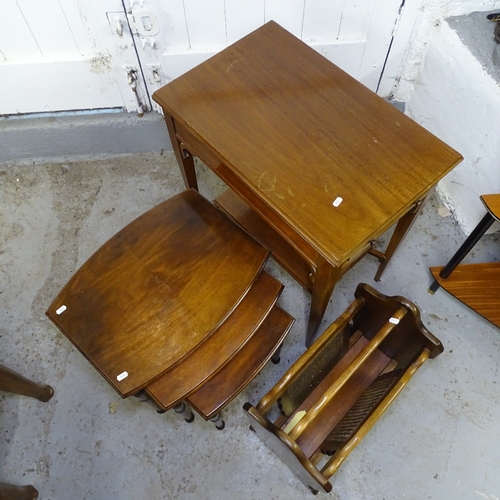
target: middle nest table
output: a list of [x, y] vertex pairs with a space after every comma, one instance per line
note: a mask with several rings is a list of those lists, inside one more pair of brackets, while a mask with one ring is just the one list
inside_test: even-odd
[[[173, 407], [191, 397], [193, 405], [204, 418], [211, 418], [255, 377], [262, 367], [279, 348], [295, 320], [275, 304], [284, 286], [263, 270], [270, 253], [195, 190], [188, 190], [169, 199], [140, 216], [120, 231], [93, 254], [73, 276], [54, 300], [46, 314], [123, 398], [137, 394], [144, 389], [163, 411]], [[210, 383], [210, 391], [202, 389]]]

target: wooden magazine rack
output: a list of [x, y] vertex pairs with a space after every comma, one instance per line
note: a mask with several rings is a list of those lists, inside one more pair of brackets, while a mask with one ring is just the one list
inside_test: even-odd
[[[366, 284], [359, 284], [355, 293], [355, 299], [346, 310], [314, 343], [285, 374], [271, 391], [254, 407], [247, 402], [244, 407], [251, 424], [251, 430], [286, 463], [299, 479], [315, 494], [319, 491], [330, 492], [332, 487], [329, 479], [405, 386], [416, 371], [429, 357], [433, 358], [443, 351], [442, 343], [422, 325], [417, 307], [404, 297], [386, 297]], [[273, 423], [268, 414], [276, 402], [282, 413]]]

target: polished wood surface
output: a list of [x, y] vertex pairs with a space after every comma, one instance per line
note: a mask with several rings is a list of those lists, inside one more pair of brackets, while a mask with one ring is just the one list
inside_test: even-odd
[[[211, 378], [230, 360], [236, 355], [240, 359], [239, 352], [254, 335], [261, 324], [270, 313], [282, 291], [283, 285], [267, 273], [263, 271], [245, 296], [232, 313], [205, 342], [201, 343], [195, 351], [168, 370], [160, 377], [146, 387], [146, 392], [162, 410], [168, 410], [187, 397]], [[216, 398], [221, 394], [214, 394]]]
[[[174, 119], [190, 130], [199, 141], [211, 148], [220, 160], [258, 197], [334, 264], [339, 264], [368, 242], [376, 231], [378, 235], [405, 213], [409, 205], [418, 200], [446, 173], [462, 159], [458, 153], [299, 40], [273, 22], [269, 23], [156, 92], [153, 97]], [[339, 195], [344, 199], [336, 209], [332, 204]]]
[[47, 315], [118, 392], [124, 397], [133, 394], [181, 360], [212, 334], [237, 306], [259, 274], [268, 257], [268, 252], [258, 243], [194, 190], [188, 190], [173, 197], [142, 215], [119, 232], [99, 249], [74, 275], [62, 290], [47, 311]]
[[[353, 359], [338, 373], [333, 376], [325, 388], [312, 395], [311, 400], [314, 404], [308, 403], [305, 417], [293, 427], [289, 434], [291, 438], [296, 439], [299, 445], [303, 443], [312, 447], [314, 452], [323, 440], [317, 440], [316, 431], [310, 432], [314, 424], [316, 428], [321, 420], [321, 415], [328, 415], [327, 406], [335, 400], [335, 404], [330, 411], [336, 411], [340, 406], [338, 400], [342, 390], [348, 394], [352, 391], [358, 392], [358, 398], [382, 372], [388, 365], [391, 360], [379, 347], [382, 342], [396, 327], [395, 323], [387, 322], [367, 344], [363, 346]], [[325, 419], [320, 428], [340, 421], [340, 417], [345, 415], [337, 413], [334, 419], [330, 418]], [[406, 312], [405, 308], [401, 308], [390, 318], [399, 321]], [[310, 438], [306, 434], [306, 428], [310, 433]], [[352, 400], [351, 406], [356, 401]], [[336, 366], [332, 371], [336, 372]], [[351, 391], [348, 389], [351, 384]]]
[[[325, 402], [326, 411], [317, 414], [315, 418], [309, 422], [300, 421], [293, 429], [297, 433], [299, 423], [303, 425], [303, 431], [298, 437], [289, 433], [290, 437], [295, 440], [307, 457], [311, 457], [318, 449], [325, 438], [323, 428], [333, 429], [342, 419], [370, 385], [382, 372], [390, 362], [390, 358], [378, 349], [375, 350], [368, 363], [362, 365], [346, 379], [345, 383], [335, 395], [335, 399], [332, 398]], [[352, 364], [355, 358], [369, 343], [365, 337], [361, 337], [314, 391], [307, 398], [296, 411], [305, 410], [308, 416], [312, 407], [318, 402], [320, 397], [332, 387]], [[293, 414], [287, 421], [293, 420]]]
[[408, 383], [415, 373], [429, 357], [429, 350], [425, 347], [412, 364], [406, 370], [382, 401], [375, 407], [373, 411], [356, 432], [342, 448], [330, 459], [322, 471], [324, 477], [331, 477], [350, 453], [360, 442], [392, 403], [402, 390]]
[[498, 221], [500, 221], [500, 194], [490, 194], [486, 195], [481, 195], [480, 198], [483, 203], [490, 214]]
[[490, 263], [468, 264], [461, 264], [445, 279], [441, 278], [439, 274], [444, 267], [438, 266], [429, 268], [438, 284], [452, 295], [496, 326], [500, 329], [500, 262], [492, 262]]
[[[301, 255], [310, 256], [311, 249], [318, 256], [313, 263], [311, 311], [308, 330], [308, 343], [316, 332], [335, 284], [348, 267], [346, 263], [355, 260], [368, 251], [371, 242], [408, 212], [412, 213], [390, 247], [397, 247], [416, 214], [415, 208], [431, 188], [462, 159], [461, 155], [272, 21], [260, 28], [154, 93], [153, 98], [163, 108], [171, 139], [186, 185], [197, 188], [192, 154], [198, 156]], [[380, 260], [384, 268], [392, 253]], [[343, 199], [339, 206], [333, 206], [338, 197]], [[309, 288], [308, 279], [301, 281]]]
[[[499, 276], [496, 263], [487, 264], [461, 265], [461, 263], [482, 237], [495, 222], [500, 220], [500, 195], [496, 194], [480, 195], [482, 202], [487, 210], [487, 212], [444, 267], [431, 267], [430, 269], [435, 278], [428, 291], [433, 294], [442, 286], [453, 295], [497, 326], [499, 326], [500, 316], [497, 312], [499, 286], [498, 282]], [[460, 272], [451, 279], [450, 275], [455, 273], [458, 267]]]
[[271, 251], [274, 259], [281, 265], [308, 291], [312, 292], [318, 254], [312, 247], [299, 249], [284, 238], [256, 212], [238, 196], [232, 190], [227, 190], [214, 200], [214, 203], [227, 213], [232, 219], [244, 228], [257, 239], [260, 243]]
[[209, 419], [228, 404], [256, 377], [275, 352], [281, 345], [294, 323], [294, 319], [285, 311], [275, 305], [252, 337], [232, 359], [213, 377], [199, 389], [187, 398], [187, 403], [206, 419]]
[[[318, 490], [329, 492], [332, 488], [329, 478], [366, 434], [406, 385], [416, 371], [428, 357], [435, 357], [443, 351], [443, 346], [421, 323], [419, 311], [413, 303], [402, 297], [386, 297], [367, 285], [360, 284], [355, 293], [355, 300], [263, 398], [255, 408], [247, 402], [244, 407], [254, 432], [287, 464], [298, 478], [315, 494]], [[269, 415], [276, 402], [285, 416], [271, 422]], [[323, 453], [331, 456], [321, 469], [316, 467]]]

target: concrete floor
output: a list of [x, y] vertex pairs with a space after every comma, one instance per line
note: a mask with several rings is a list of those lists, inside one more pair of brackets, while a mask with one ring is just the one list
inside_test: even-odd
[[[266, 367], [257, 379], [225, 410], [226, 430], [218, 431], [198, 416], [191, 425], [172, 412], [161, 415], [135, 399], [122, 400], [44, 315], [46, 308], [75, 270], [107, 239], [142, 212], [184, 188], [171, 153], [127, 156], [89, 161], [42, 164], [11, 164], [0, 166], [1, 225], [0, 279], [0, 362], [37, 381], [52, 384], [56, 396], [47, 404], [3, 392], [0, 396], [0, 481], [36, 485], [43, 500], [263, 499], [292, 499], [313, 498], [288, 470], [250, 431], [241, 408], [245, 401], [256, 403], [302, 352], [309, 296], [272, 262], [268, 267], [286, 286], [280, 304], [298, 319], [283, 348], [282, 363]], [[500, 331], [440, 289], [433, 297], [426, 292], [430, 283], [429, 266], [444, 263], [464, 239], [452, 216], [444, 217], [436, 197], [427, 206], [378, 285], [372, 282], [378, 263], [369, 255], [343, 278], [336, 288], [324, 322], [331, 322], [351, 300], [357, 283], [365, 281], [384, 293], [405, 295], [419, 305], [424, 323], [444, 343], [445, 353], [425, 364], [399, 398], [333, 477], [333, 493], [319, 497], [338, 499], [498, 499], [500, 492], [499, 462], [500, 394], [497, 382], [500, 353]], [[468, 260], [492, 260], [498, 258], [498, 238], [494, 235], [484, 239]], [[223, 188], [211, 173], [200, 167], [201, 192], [211, 197]]]

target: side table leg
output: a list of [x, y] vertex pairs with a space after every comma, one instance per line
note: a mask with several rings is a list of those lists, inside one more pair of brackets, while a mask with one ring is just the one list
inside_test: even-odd
[[180, 142], [177, 138], [173, 118], [163, 109], [166, 124], [172, 145], [186, 188], [191, 188], [198, 190], [197, 181], [193, 158], [191, 154], [188, 154], [184, 151]]
[[36, 383], [26, 378], [5, 366], [0, 364], [0, 390], [25, 396], [37, 399], [43, 402], [47, 402], [52, 398], [54, 391], [52, 387], [48, 385], [44, 385]]
[[271, 360], [273, 364], [278, 364], [280, 361], [281, 349], [282, 351], [283, 344], [281, 344], [276, 350], [273, 355], [272, 354]]
[[417, 218], [423, 207], [425, 202], [431, 194], [432, 189], [422, 200], [417, 201], [411, 210], [401, 217], [396, 226], [396, 227], [382, 258], [380, 258], [380, 265], [374, 278], [375, 281], [380, 281], [381, 276], [390, 260]]
[[333, 266], [320, 256], [317, 263], [317, 268], [312, 290], [310, 311], [305, 346], [309, 347], [318, 331], [325, 311], [334, 288], [341, 276], [341, 268]]
[[[444, 267], [439, 274], [440, 278], [445, 279], [448, 277], [472, 249], [493, 223], [496, 219], [489, 213], [486, 214], [461, 246]], [[429, 288], [429, 293], [435, 293], [440, 287], [439, 283], [435, 280]]]

